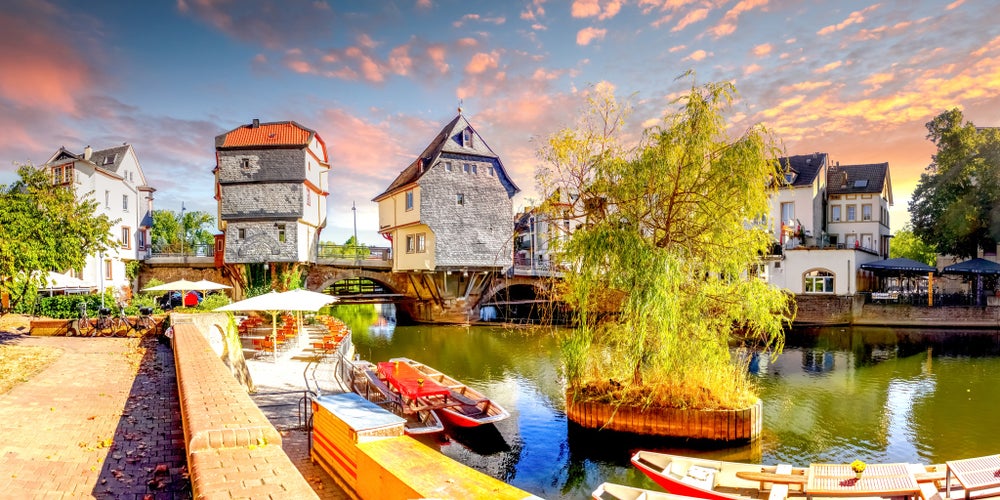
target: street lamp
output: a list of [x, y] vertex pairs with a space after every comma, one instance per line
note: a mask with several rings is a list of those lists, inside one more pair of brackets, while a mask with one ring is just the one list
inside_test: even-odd
[[357, 237], [356, 209], [356, 205], [354, 201], [352, 201], [353, 223], [354, 250], [355, 256], [355, 261], [359, 260], [359, 253], [358, 249], [359, 245]]
[[184, 202], [182, 202], [181, 218], [182, 230], [182, 242], [181, 240], [182, 248], [182, 260], [184, 259], [185, 255], [186, 226], [186, 221], [184, 216], [186, 208], [185, 207]]

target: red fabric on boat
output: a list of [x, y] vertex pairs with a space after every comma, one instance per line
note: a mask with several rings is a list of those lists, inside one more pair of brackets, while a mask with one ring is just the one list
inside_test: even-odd
[[450, 393], [448, 388], [428, 379], [421, 373], [407, 363], [393, 362], [379, 362], [377, 366], [380, 374], [386, 378], [387, 382], [398, 390], [403, 395], [410, 399], [437, 395], [446, 396]]

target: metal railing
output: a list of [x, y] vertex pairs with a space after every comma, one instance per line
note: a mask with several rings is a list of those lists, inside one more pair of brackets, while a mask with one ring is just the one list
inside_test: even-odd
[[387, 261], [391, 260], [391, 248], [387, 247], [372, 247], [361, 245], [341, 245], [329, 243], [319, 243], [318, 250], [318, 258], [337, 259], [376, 260]]
[[198, 245], [188, 246], [182, 251], [175, 249], [151, 249], [147, 255], [150, 257], [214, 257], [214, 244], [200, 244]]

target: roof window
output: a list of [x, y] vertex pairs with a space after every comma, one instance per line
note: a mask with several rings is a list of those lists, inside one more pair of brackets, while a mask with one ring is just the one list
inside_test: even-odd
[[856, 188], [866, 188], [868, 185], [868, 179], [859, 179], [854, 181], [853, 187]]

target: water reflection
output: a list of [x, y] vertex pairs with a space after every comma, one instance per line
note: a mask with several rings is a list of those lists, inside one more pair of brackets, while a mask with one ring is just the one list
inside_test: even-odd
[[988, 417], [1000, 411], [1000, 334], [993, 331], [954, 331], [881, 328], [812, 328], [789, 332], [784, 353], [772, 360], [767, 354], [750, 353], [750, 366], [764, 403], [763, 438], [749, 447], [705, 449], [704, 445], [583, 429], [566, 421], [559, 354], [558, 330], [444, 326], [397, 326], [387, 335], [376, 327], [378, 313], [346, 310], [339, 306], [333, 313], [351, 325], [360, 356], [375, 361], [403, 355], [430, 364], [494, 398], [511, 412], [512, 417], [493, 426], [453, 434], [449, 440], [436, 442], [443, 454], [544, 498], [584, 498], [603, 480], [657, 489], [628, 463], [630, 455], [639, 448], [757, 463], [848, 462], [857, 458], [867, 461], [939, 463], [950, 459], [996, 453], [1000, 439]]

